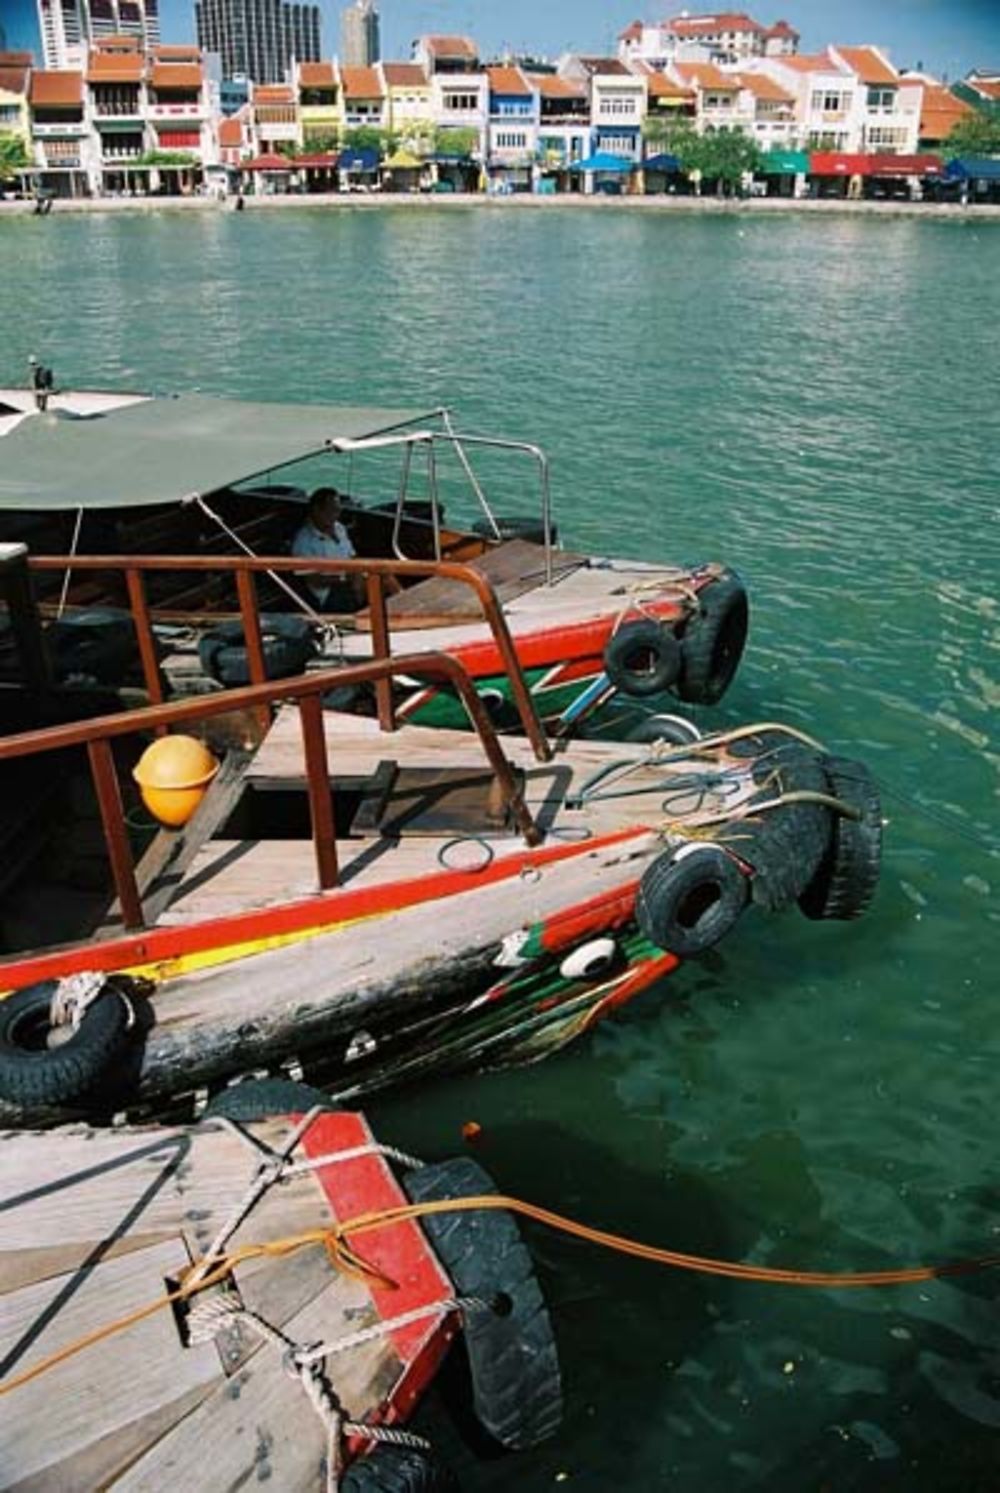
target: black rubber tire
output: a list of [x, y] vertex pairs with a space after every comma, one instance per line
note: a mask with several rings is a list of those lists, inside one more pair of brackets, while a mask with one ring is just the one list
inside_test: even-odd
[[[540, 517], [525, 515], [505, 515], [495, 514], [496, 528], [485, 518], [475, 521], [472, 526], [474, 534], [497, 541], [497, 528], [499, 531], [499, 542], [520, 539], [540, 545], [544, 545], [544, 526]], [[550, 543], [555, 544], [558, 538], [558, 528], [553, 523], [550, 527]]]
[[738, 668], [745, 647], [749, 625], [749, 605], [745, 585], [735, 572], [727, 572], [697, 593], [698, 609], [686, 623], [681, 641], [681, 665], [675, 688], [679, 698], [690, 703], [715, 704], [724, 696]]
[[305, 1113], [319, 1104], [330, 1111], [336, 1108], [328, 1095], [310, 1085], [290, 1079], [270, 1077], [246, 1080], [227, 1087], [211, 1098], [204, 1112], [204, 1118], [222, 1117], [241, 1122], [250, 1122], [291, 1113]]
[[[472, 1211], [422, 1217], [421, 1225], [452, 1282], [456, 1294], [492, 1300], [499, 1297], [511, 1306], [509, 1312], [469, 1311], [464, 1319], [464, 1339], [470, 1366], [476, 1417], [485, 1430], [505, 1448], [519, 1450], [538, 1444], [556, 1431], [562, 1419], [562, 1394], [558, 1356], [552, 1328], [530, 1256], [513, 1217], [508, 1212]], [[401, 1183], [413, 1203], [497, 1193], [497, 1188], [485, 1170], [471, 1158], [461, 1157], [406, 1173]]]
[[[308, 661], [317, 652], [313, 625], [303, 617], [266, 614], [260, 617], [265, 673], [268, 679], [285, 678], [303, 672]], [[238, 622], [221, 623], [204, 634], [198, 644], [199, 661], [204, 672], [219, 683], [229, 687], [245, 686], [251, 682], [249, 656], [242, 624]]]
[[645, 718], [629, 730], [626, 738], [629, 742], [650, 744], [663, 741], [668, 746], [694, 745], [700, 738], [700, 733], [694, 725], [679, 718], [656, 713]]
[[445, 1493], [458, 1488], [457, 1481], [449, 1469], [443, 1468], [432, 1455], [410, 1448], [399, 1448], [387, 1445], [375, 1445], [368, 1453], [351, 1464], [340, 1481], [341, 1493]]
[[129, 1020], [128, 1008], [109, 980], [104, 993], [88, 1007], [75, 1034], [55, 1049], [22, 1043], [29, 1029], [37, 1035], [47, 1025], [48, 1011], [57, 981], [45, 981], [22, 989], [0, 1002], [0, 1096], [11, 1103], [28, 1108], [61, 1106], [77, 1100], [89, 1093], [108, 1072], [126, 1042]]
[[880, 875], [882, 843], [882, 811], [879, 790], [875, 779], [862, 762], [829, 756], [823, 764], [830, 794], [860, 810], [861, 818], [856, 821], [835, 813], [827, 850], [815, 874], [798, 901], [802, 912], [811, 920], [853, 920], [864, 914], [874, 898]]
[[61, 682], [72, 676], [84, 676], [103, 684], [121, 684], [124, 678], [139, 661], [138, 645], [133, 621], [129, 613], [111, 608], [94, 608], [67, 616], [51, 623], [46, 635], [57, 681]]
[[[752, 894], [755, 903], [771, 912], [794, 904], [812, 881], [829, 847], [831, 830], [830, 811], [821, 805], [800, 802], [744, 819], [735, 833], [732, 849], [753, 868]], [[822, 759], [813, 749], [780, 733], [767, 732], [735, 743], [730, 752], [737, 757], [759, 756], [752, 769], [755, 782], [760, 786], [754, 798], [762, 802], [784, 793], [804, 791], [828, 794], [829, 786]]]
[[695, 957], [717, 944], [737, 923], [749, 898], [748, 879], [728, 854], [717, 847], [703, 846], [677, 859], [672, 852], [660, 856], [643, 873], [636, 899], [636, 918], [641, 932], [657, 947], [681, 957]]
[[641, 698], [661, 693], [673, 686], [679, 677], [682, 661], [682, 647], [670, 629], [658, 621], [644, 618], [633, 622], [626, 622], [612, 635], [604, 649], [604, 668], [612, 684], [624, 694]]

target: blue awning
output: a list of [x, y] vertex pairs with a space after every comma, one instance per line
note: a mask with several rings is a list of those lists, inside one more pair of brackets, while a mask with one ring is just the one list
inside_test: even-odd
[[341, 170], [370, 171], [377, 170], [379, 162], [379, 151], [371, 146], [362, 148], [346, 148], [340, 154], [338, 165]]
[[977, 158], [956, 158], [949, 163], [945, 172], [945, 177], [953, 181], [969, 180], [1000, 181], [1000, 159], [985, 157]]
[[643, 164], [645, 170], [667, 173], [679, 173], [682, 169], [679, 159], [674, 155], [666, 153], [658, 153], [646, 159]]
[[637, 163], [625, 158], [602, 152], [598, 152], [588, 158], [574, 163], [574, 169], [585, 171], [625, 172], [631, 172]]

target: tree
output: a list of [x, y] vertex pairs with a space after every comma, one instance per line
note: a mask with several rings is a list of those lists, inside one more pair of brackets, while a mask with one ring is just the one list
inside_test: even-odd
[[1000, 155], [1000, 116], [978, 113], [961, 119], [952, 129], [943, 146], [944, 153], [948, 158], [961, 157], [985, 157]]
[[373, 125], [363, 125], [344, 130], [341, 143], [342, 147], [360, 150], [375, 150], [379, 155], [390, 154], [396, 149], [397, 135]]
[[718, 181], [721, 191], [731, 191], [738, 186], [745, 175], [763, 169], [763, 154], [755, 140], [739, 128], [718, 130], [700, 137], [701, 147], [698, 166], [703, 178]]
[[134, 164], [138, 166], [173, 168], [192, 168], [199, 165], [197, 158], [189, 152], [152, 149], [145, 152], [136, 158]]
[[1, 133], [0, 138], [0, 180], [10, 180], [31, 168], [32, 159], [23, 136], [11, 133]]
[[339, 147], [339, 137], [336, 131], [314, 132], [310, 129], [305, 135], [303, 147], [293, 146], [292, 154], [319, 154], [336, 152]]
[[470, 127], [437, 127], [434, 132], [434, 151], [438, 154], [470, 158], [479, 147], [479, 131]]

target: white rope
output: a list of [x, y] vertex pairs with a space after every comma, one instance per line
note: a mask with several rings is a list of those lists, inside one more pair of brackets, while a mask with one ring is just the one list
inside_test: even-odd
[[[281, 590], [285, 592], [295, 605], [319, 627], [327, 638], [332, 638], [338, 645], [343, 656], [343, 642], [338, 628], [331, 622], [317, 611], [278, 573], [269, 568], [265, 572]], [[207, 516], [216, 523], [225, 534], [250, 558], [259, 558], [256, 553], [205, 501], [200, 495], [194, 494], [194, 500]]]
[[[57, 620], [62, 617], [66, 605], [72, 570], [72, 565], [67, 565], [64, 576], [56, 616]], [[77, 510], [70, 550], [70, 558], [75, 558], [79, 541], [83, 516], [83, 509], [81, 505]]]

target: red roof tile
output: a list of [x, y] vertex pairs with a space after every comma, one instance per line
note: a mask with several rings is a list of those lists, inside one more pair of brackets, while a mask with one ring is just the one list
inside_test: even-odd
[[791, 104], [795, 102], [794, 97], [788, 93], [772, 78], [762, 73], [745, 73], [737, 75], [742, 87], [753, 94], [755, 98], [764, 102], [769, 102]]
[[829, 52], [825, 51], [818, 54], [791, 54], [780, 58], [780, 65], [802, 73], [821, 72], [845, 74], [846, 69], [831, 56]]
[[475, 46], [471, 39], [461, 36], [439, 35], [431, 35], [423, 38], [426, 50], [432, 55], [440, 57], [462, 57], [473, 61], [477, 60], [478, 54]]
[[427, 87], [428, 81], [425, 72], [419, 64], [408, 62], [383, 62], [381, 66], [383, 75], [388, 86], [393, 87]]
[[695, 99], [695, 90], [683, 84], [674, 81], [658, 71], [651, 70], [647, 78], [648, 96], [653, 99], [677, 99], [687, 101]]
[[836, 46], [836, 52], [850, 70], [856, 74], [865, 85], [881, 85], [896, 84], [900, 81], [898, 73], [874, 47], [850, 47]]
[[670, 19], [667, 24], [669, 29], [677, 35], [690, 37], [697, 36], [709, 36], [724, 32], [763, 34], [765, 28], [745, 13], [739, 12], [723, 12], [698, 15], [683, 14]]
[[201, 88], [203, 80], [202, 66], [176, 62], [153, 65], [150, 80], [153, 87], [158, 91], [176, 88], [188, 90]]
[[136, 51], [121, 52], [114, 51], [108, 52], [91, 50], [88, 61], [87, 78], [88, 83], [141, 82], [144, 74], [144, 58]]
[[579, 61], [589, 75], [629, 75], [629, 70], [618, 58], [594, 57], [579, 57]]
[[345, 98], [365, 99], [382, 98], [384, 94], [383, 84], [375, 67], [363, 67], [341, 66], [340, 72]]
[[966, 79], [967, 84], [985, 97], [1000, 102], [1000, 80], [972, 79]]
[[707, 90], [737, 92], [741, 85], [735, 76], [724, 73], [712, 63], [674, 63], [673, 70], [682, 81], [703, 91]]
[[924, 84], [922, 99], [920, 133], [922, 139], [933, 141], [944, 141], [959, 122], [975, 114], [972, 107], [956, 97], [946, 88], [938, 84]]
[[290, 104], [295, 102], [293, 91], [288, 85], [254, 85], [252, 97], [254, 104]]
[[310, 88], [332, 88], [336, 86], [333, 61], [320, 61], [318, 62], [304, 62], [299, 65], [299, 83], [301, 87]]
[[548, 74], [532, 75], [532, 81], [538, 89], [542, 98], [561, 99], [579, 101], [586, 101], [587, 96], [585, 85], [559, 76]]
[[27, 67], [5, 66], [0, 62], [0, 89], [16, 95], [26, 95], [29, 69]]
[[220, 147], [230, 148], [243, 146], [244, 138], [242, 122], [238, 118], [231, 117], [220, 120], [218, 138]]
[[156, 61], [186, 62], [201, 63], [201, 55], [198, 47], [190, 44], [166, 44], [157, 46], [152, 49], [152, 55]]
[[623, 41], [636, 41], [641, 40], [643, 25], [642, 21], [636, 20], [629, 24], [620, 34], [619, 40]]
[[531, 97], [532, 90], [524, 74], [517, 67], [499, 66], [487, 66], [486, 71], [492, 93], [514, 96]]
[[81, 106], [83, 98], [83, 75], [80, 71], [68, 70], [34, 70], [31, 76], [30, 98], [33, 106], [58, 107]]

